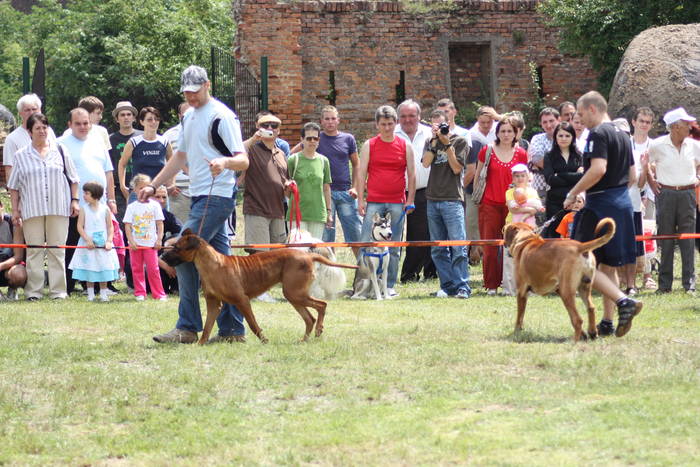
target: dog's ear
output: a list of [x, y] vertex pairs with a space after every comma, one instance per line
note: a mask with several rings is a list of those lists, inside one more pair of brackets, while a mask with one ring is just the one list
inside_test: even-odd
[[377, 212], [375, 212], [372, 219], [375, 224], [379, 223], [380, 217], [379, 213]]
[[196, 249], [199, 247], [201, 240], [200, 238], [194, 235], [188, 235], [182, 248], [185, 249]]
[[390, 224], [391, 222], [391, 213], [387, 213], [385, 217], [385, 221]]
[[513, 241], [519, 230], [517, 225], [510, 223], [504, 226], [503, 229], [504, 246], [508, 247], [508, 248], [512, 245]]
[[189, 228], [188, 228], [181, 232], [181, 236], [183, 236], [193, 234], [192, 230]]

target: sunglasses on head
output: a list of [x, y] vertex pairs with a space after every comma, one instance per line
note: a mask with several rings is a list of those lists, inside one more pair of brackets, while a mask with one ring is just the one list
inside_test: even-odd
[[275, 122], [267, 122], [265, 123], [261, 123], [260, 126], [261, 128], [268, 129], [277, 129], [279, 126], [279, 124]]
[[319, 137], [317, 136], [308, 136], [304, 138], [306, 139], [304, 140], [309, 141], [319, 141]]

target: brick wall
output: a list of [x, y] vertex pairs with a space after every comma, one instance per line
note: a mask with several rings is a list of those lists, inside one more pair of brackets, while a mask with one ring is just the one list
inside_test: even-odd
[[[457, 0], [450, 2], [434, 0], [418, 3], [421, 9], [395, 1], [326, 1], [234, 0], [234, 13], [238, 24], [236, 52], [238, 58], [248, 63], [259, 77], [260, 56], [269, 56], [269, 108], [280, 115], [284, 123], [283, 136], [295, 142], [302, 122], [318, 119], [320, 109], [329, 103], [329, 71], [335, 72], [336, 105], [340, 111], [343, 129], [355, 133], [359, 140], [374, 134], [373, 113], [377, 106], [387, 103], [396, 105], [396, 89], [401, 71], [405, 72], [406, 97], [416, 99], [427, 110], [440, 98], [451, 95], [460, 106], [482, 95], [481, 90], [469, 89], [477, 75], [485, 76], [481, 66], [487, 66], [486, 87], [492, 104], [500, 111], [523, 108], [523, 103], [534, 99], [529, 71], [529, 61], [543, 67], [544, 90], [551, 103], [574, 99], [585, 91], [595, 88], [595, 75], [586, 59], [564, 55], [557, 49], [558, 31], [545, 25], [542, 16], [535, 11], [537, 0]], [[485, 48], [486, 53], [465, 53], [474, 45]]]

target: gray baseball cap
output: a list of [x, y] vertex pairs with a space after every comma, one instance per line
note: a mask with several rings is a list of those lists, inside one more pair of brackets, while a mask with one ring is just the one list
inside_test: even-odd
[[181, 92], [197, 92], [203, 84], [209, 81], [206, 70], [203, 68], [195, 65], [191, 65], [182, 72], [181, 79]]

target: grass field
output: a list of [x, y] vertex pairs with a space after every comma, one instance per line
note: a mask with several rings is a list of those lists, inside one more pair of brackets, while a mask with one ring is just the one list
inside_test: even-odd
[[302, 321], [287, 303], [255, 303], [254, 310], [271, 343], [222, 344], [206, 346], [157, 345], [151, 335], [171, 329], [175, 321], [177, 300], [138, 303], [124, 293], [108, 304], [91, 304], [79, 296], [64, 302], [1, 303], [0, 311], [0, 464], [15, 465], [422, 465], [445, 464], [518, 465], [696, 465], [700, 454], [700, 310], [697, 299], [681, 293], [642, 296], [646, 304], [628, 336], [573, 344], [571, 326], [559, 299], [533, 297], [525, 318], [525, 332], [513, 337], [515, 299], [506, 297], [486, 297], [480, 290], [469, 300], [429, 298], [437, 282], [399, 286], [400, 298], [386, 302], [338, 300], [330, 303], [323, 337], [301, 345]]

